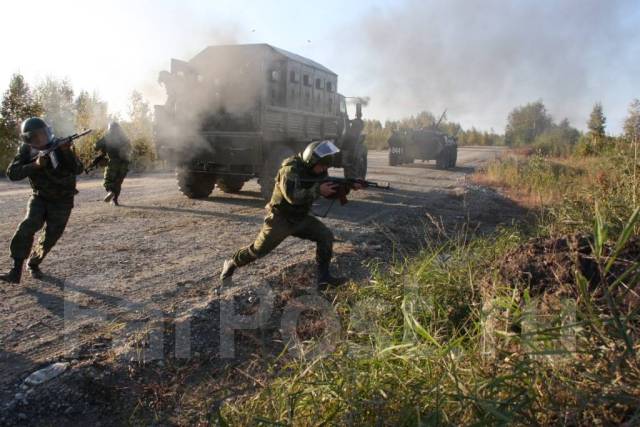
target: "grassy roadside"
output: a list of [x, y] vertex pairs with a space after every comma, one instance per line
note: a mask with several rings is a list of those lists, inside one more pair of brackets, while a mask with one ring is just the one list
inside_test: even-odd
[[254, 393], [224, 404], [216, 422], [233, 425], [382, 425], [559, 424], [576, 425], [640, 423], [640, 366], [638, 338], [640, 306], [638, 188], [634, 162], [629, 147], [617, 146], [597, 156], [550, 159], [539, 156], [507, 158], [494, 163], [476, 177], [478, 182], [502, 188], [507, 194], [540, 212], [537, 224], [525, 231], [510, 227], [498, 230], [491, 236], [478, 236], [465, 229], [441, 239], [412, 259], [404, 260], [388, 271], [379, 271], [367, 285], [340, 288], [333, 302], [342, 324], [342, 338], [332, 353], [321, 358], [278, 359], [278, 374]]

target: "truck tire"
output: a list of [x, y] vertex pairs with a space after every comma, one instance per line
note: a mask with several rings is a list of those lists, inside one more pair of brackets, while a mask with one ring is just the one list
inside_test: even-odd
[[442, 149], [442, 150], [438, 155], [436, 159], [436, 168], [439, 169], [445, 169], [448, 167], [449, 161], [449, 149], [446, 147]]
[[176, 173], [179, 189], [184, 195], [191, 199], [200, 199], [208, 197], [212, 192], [216, 182], [216, 177], [211, 174], [194, 172], [187, 169], [179, 168]]
[[393, 146], [389, 147], [389, 166], [397, 166], [401, 164], [402, 164], [402, 158], [403, 152], [402, 147], [398, 146]]
[[362, 179], [366, 179], [368, 160], [368, 148], [362, 143], [358, 143], [354, 148], [354, 152], [352, 160], [350, 164], [345, 167], [344, 172], [345, 177], [352, 178]]
[[218, 187], [222, 192], [227, 193], [238, 193], [242, 188], [245, 182], [242, 178], [229, 176], [225, 176], [220, 178], [217, 182]]
[[451, 148], [451, 155], [450, 168], [454, 168], [456, 167], [457, 159], [457, 153], [458, 149], [457, 145], [456, 145]]
[[415, 158], [411, 157], [410, 152], [409, 150], [403, 149], [402, 153], [401, 154], [401, 158], [400, 163], [403, 164], [413, 164]]
[[267, 158], [264, 164], [259, 180], [261, 194], [264, 200], [269, 201], [272, 195], [275, 183], [275, 177], [284, 159], [292, 156], [296, 153], [291, 148], [284, 146], [276, 146], [269, 156]]
[[388, 159], [388, 165], [391, 166], [396, 166], [397, 164], [397, 155], [394, 153], [393, 152], [391, 147], [389, 148]]

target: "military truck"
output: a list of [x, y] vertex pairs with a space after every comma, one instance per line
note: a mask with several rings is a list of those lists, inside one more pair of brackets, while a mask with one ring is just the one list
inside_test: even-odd
[[346, 177], [365, 178], [367, 167], [367, 150], [364, 141], [361, 103], [356, 101], [356, 117], [350, 120], [347, 113], [347, 98], [338, 93], [338, 75], [328, 68], [309, 59], [267, 44], [209, 46], [188, 62], [171, 59], [171, 70], [160, 72], [159, 81], [167, 91], [166, 104], [155, 106], [154, 137], [159, 157], [175, 166], [180, 191], [190, 198], [204, 198], [210, 195], [215, 186], [225, 193], [239, 192], [247, 180], [257, 177], [263, 198], [267, 199], [271, 196], [275, 176], [283, 159], [303, 150], [306, 145], [315, 140], [331, 139], [341, 150], [332, 167], [343, 167]]
[[424, 161], [435, 160], [437, 169], [446, 169], [455, 167], [457, 160], [457, 141], [455, 137], [447, 134], [438, 130], [438, 127], [445, 115], [444, 112], [437, 124], [431, 128], [411, 129], [394, 131], [388, 140], [389, 152], [389, 166], [396, 166], [404, 164], [413, 163], [416, 159]]

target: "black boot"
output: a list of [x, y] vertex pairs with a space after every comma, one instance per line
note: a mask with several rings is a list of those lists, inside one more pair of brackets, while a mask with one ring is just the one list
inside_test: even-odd
[[230, 259], [225, 261], [220, 276], [221, 281], [226, 282], [224, 281], [230, 280], [237, 267], [237, 266], [233, 260], [231, 259]]
[[0, 280], [5, 282], [18, 284], [21, 280], [22, 273], [24, 261], [23, 259], [14, 259], [14, 265], [12, 269], [8, 272], [4, 274], [0, 275]]
[[27, 265], [27, 270], [30, 274], [30, 276], [34, 279], [41, 280], [43, 277], [43, 273], [42, 271], [37, 264], [32, 264], [30, 261]]
[[325, 290], [328, 286], [338, 286], [343, 284], [348, 280], [343, 277], [335, 277], [330, 274], [329, 264], [318, 264], [317, 275], [317, 282], [318, 290], [321, 291]]

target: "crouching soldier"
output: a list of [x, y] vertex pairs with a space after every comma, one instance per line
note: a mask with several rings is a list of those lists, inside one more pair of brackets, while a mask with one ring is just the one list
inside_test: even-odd
[[284, 160], [278, 172], [271, 200], [267, 207], [268, 212], [263, 225], [254, 243], [237, 251], [232, 259], [225, 261], [221, 275], [223, 283], [232, 276], [235, 270], [252, 262], [266, 255], [276, 248], [286, 237], [292, 236], [313, 241], [317, 244], [316, 254], [317, 268], [317, 281], [320, 291], [328, 286], [342, 283], [345, 279], [333, 277], [330, 273], [329, 267], [332, 256], [333, 236], [330, 230], [318, 219], [310, 214], [313, 202], [321, 196], [329, 198], [336, 193], [337, 185], [322, 180], [327, 177], [327, 171], [332, 161], [332, 157], [340, 151], [330, 140], [310, 143], [302, 154], [296, 155]]
[[76, 175], [82, 173], [84, 167], [75, 154], [70, 143], [62, 145], [50, 154], [31, 160], [53, 140], [52, 130], [42, 119], [35, 117], [23, 121], [21, 129], [21, 137], [24, 143], [19, 147], [18, 153], [6, 172], [10, 180], [15, 181], [29, 178], [33, 193], [28, 203], [26, 216], [19, 225], [11, 241], [10, 250], [14, 263], [13, 268], [7, 273], [0, 276], [0, 280], [12, 283], [20, 283], [24, 263], [31, 251], [35, 234], [44, 227], [46, 227], [28, 261], [28, 270], [32, 277], [39, 279], [42, 275], [40, 264], [62, 235], [72, 211], [76, 189]]
[[120, 125], [116, 121], [109, 124], [106, 135], [95, 143], [95, 150], [107, 156], [108, 160], [104, 175], [104, 187], [107, 193], [103, 201], [110, 202], [117, 206], [119, 196], [121, 192], [123, 182], [129, 170], [130, 157], [131, 153], [131, 145], [129, 140]]

